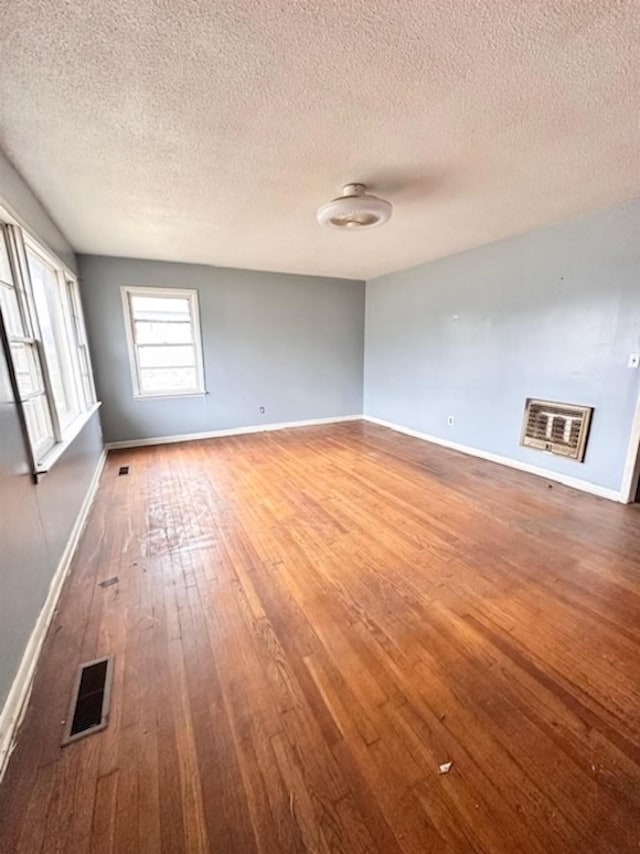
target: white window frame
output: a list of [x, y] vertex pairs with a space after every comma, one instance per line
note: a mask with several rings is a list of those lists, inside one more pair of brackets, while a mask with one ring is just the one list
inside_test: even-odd
[[[35, 238], [7, 211], [0, 207], [0, 236], [6, 248], [13, 281], [12, 288], [17, 300], [22, 329], [21, 334], [11, 333], [4, 322], [4, 318], [0, 317], [0, 336], [9, 368], [11, 382], [33, 475], [37, 483], [38, 475], [46, 473], [62, 455], [100, 405], [96, 398], [90, 358], [87, 346], [77, 279], [71, 270]], [[51, 382], [46, 350], [43, 344], [27, 258], [27, 248], [53, 269], [59, 290], [55, 296], [60, 299], [62, 342], [70, 367], [68, 381], [72, 383], [78, 406], [71, 418], [60, 418]], [[41, 387], [35, 392], [25, 392], [20, 386], [14, 355], [15, 345], [24, 345], [31, 354], [30, 364], [42, 377]], [[46, 441], [31, 429], [26, 407], [34, 396], [40, 398], [51, 424], [51, 434], [47, 433]]]
[[[177, 288], [163, 288], [151, 286], [140, 286], [122, 285], [121, 292], [127, 348], [132, 383], [133, 397], [137, 399], [151, 399], [197, 397], [206, 395], [202, 346], [202, 337], [200, 320], [198, 294], [197, 289]], [[138, 351], [143, 346], [162, 346], [164, 345], [140, 345], [135, 341], [134, 322], [131, 301], [132, 296], [187, 299], [189, 304], [189, 311], [195, 357], [196, 385], [193, 389], [166, 389], [156, 392], [144, 392], [141, 387]], [[183, 343], [165, 346], [185, 346]]]

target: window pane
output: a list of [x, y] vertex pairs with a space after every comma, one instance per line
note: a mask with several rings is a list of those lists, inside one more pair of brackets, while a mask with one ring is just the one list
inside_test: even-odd
[[142, 393], [182, 392], [197, 391], [197, 379], [195, 367], [191, 368], [161, 368], [157, 369], [141, 368], [140, 373], [140, 389]]
[[47, 451], [54, 443], [53, 431], [46, 396], [42, 395], [28, 400], [23, 403], [23, 407], [29, 436], [33, 450], [35, 456], [41, 455]]
[[78, 353], [80, 361], [80, 368], [82, 376], [89, 376], [91, 372], [86, 348], [83, 346], [79, 348]]
[[12, 360], [21, 397], [24, 398], [32, 394], [44, 392], [44, 386], [39, 364], [35, 350], [35, 345], [31, 344], [25, 344], [14, 342], [11, 346]]
[[190, 322], [189, 302], [188, 298], [153, 297], [130, 295], [133, 320]]
[[2, 313], [6, 331], [8, 336], [19, 336], [24, 337], [23, 325], [18, 305], [17, 296], [15, 289], [0, 282], [0, 309]]
[[0, 226], [0, 280], [10, 284], [13, 283], [13, 279], [7, 251], [5, 234], [2, 228]]
[[67, 421], [80, 410], [73, 372], [69, 339], [65, 325], [62, 300], [62, 290], [54, 269], [32, 252], [27, 249], [27, 255], [36, 310], [56, 407], [61, 421]]
[[83, 390], [84, 395], [88, 407], [94, 402], [94, 396], [93, 387], [90, 378], [88, 374], [84, 374], [82, 378]]
[[193, 346], [142, 346], [138, 348], [138, 356], [140, 368], [177, 367], [188, 367], [195, 366], [195, 352]]
[[67, 280], [67, 295], [73, 323], [73, 337], [76, 348], [77, 366], [80, 377], [80, 383], [84, 404], [87, 409], [95, 402], [95, 392], [93, 388], [91, 367], [86, 340], [86, 333], [77, 282], [73, 280]]
[[192, 330], [190, 322], [159, 322], [135, 321], [135, 339], [138, 344], [178, 344], [183, 343], [188, 344], [192, 343]]

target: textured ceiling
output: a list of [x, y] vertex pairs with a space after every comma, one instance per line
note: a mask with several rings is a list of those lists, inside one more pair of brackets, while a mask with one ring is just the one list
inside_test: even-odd
[[[0, 0], [0, 144], [79, 251], [284, 271], [368, 278], [640, 195], [640, 3], [611, 0], [341, 0], [148, 0]], [[393, 202], [396, 214], [388, 225], [368, 233], [344, 233], [319, 228], [313, 213], [348, 181], [362, 181]]]

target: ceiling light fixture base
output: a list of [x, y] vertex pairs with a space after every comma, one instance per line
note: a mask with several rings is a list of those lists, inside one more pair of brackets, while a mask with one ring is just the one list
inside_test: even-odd
[[363, 183], [353, 182], [344, 185], [342, 195], [319, 208], [316, 215], [320, 224], [331, 228], [353, 230], [366, 230], [387, 223], [392, 213], [392, 205], [387, 201], [366, 192], [366, 187]]

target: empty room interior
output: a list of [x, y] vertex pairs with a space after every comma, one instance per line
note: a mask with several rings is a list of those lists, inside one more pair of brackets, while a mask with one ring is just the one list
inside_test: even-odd
[[636, 0], [448, 2], [433, 0], [233, 0], [198, 3], [181, 0], [5, 0], [0, 6], [0, 846], [1, 854], [103, 854], [629, 854], [640, 847], [640, 8]]

